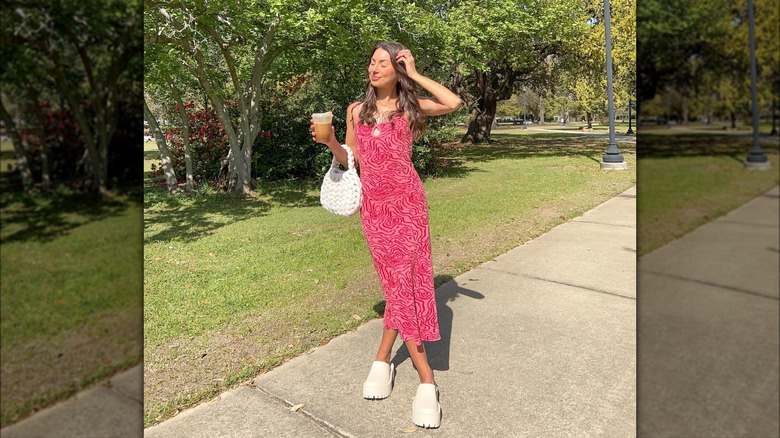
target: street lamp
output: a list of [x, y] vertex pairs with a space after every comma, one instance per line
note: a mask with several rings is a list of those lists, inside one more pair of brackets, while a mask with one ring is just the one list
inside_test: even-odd
[[600, 164], [600, 169], [621, 170], [627, 169], [627, 164], [617, 147], [615, 139], [614, 110], [612, 75], [611, 41], [610, 30], [610, 9], [609, 0], [604, 0], [604, 6], [606, 50], [607, 86], [608, 109], [609, 125], [609, 146]]
[[747, 169], [766, 170], [770, 168], [771, 164], [761, 148], [759, 140], [759, 112], [757, 94], [757, 70], [755, 54], [755, 32], [753, 0], [748, 0], [749, 37], [750, 59], [751, 85], [752, 112], [753, 130], [753, 146], [746, 159], [745, 166]]
[[630, 98], [629, 97], [628, 104], [628, 115], [629, 123], [628, 130], [626, 133], [627, 135], [634, 134], [634, 132], [632, 129], [631, 112], [632, 102]]

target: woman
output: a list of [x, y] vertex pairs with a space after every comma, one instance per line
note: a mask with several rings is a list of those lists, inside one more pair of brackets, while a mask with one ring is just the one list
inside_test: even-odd
[[[412, 141], [420, 138], [426, 126], [425, 117], [447, 114], [460, 107], [461, 99], [442, 85], [418, 73], [411, 51], [398, 43], [384, 42], [374, 46], [368, 68], [368, 80], [365, 100], [350, 104], [347, 113], [346, 144], [351, 150], [360, 169], [363, 194], [361, 210], [361, 225], [386, 297], [383, 336], [368, 377], [363, 386], [363, 398], [382, 399], [389, 397], [392, 387], [394, 368], [390, 363], [391, 349], [399, 333], [409, 352], [420, 379], [412, 410], [413, 421], [420, 427], [439, 427], [441, 415], [437, 387], [422, 341], [440, 340], [434, 292], [427, 200], [421, 181], [411, 161]], [[346, 166], [347, 154], [331, 128], [331, 135], [325, 143], [340, 162]], [[415, 83], [431, 94], [430, 98], [417, 97]]]

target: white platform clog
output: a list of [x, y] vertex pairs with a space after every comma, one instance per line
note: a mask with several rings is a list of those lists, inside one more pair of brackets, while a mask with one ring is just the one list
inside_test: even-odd
[[438, 387], [434, 384], [423, 383], [418, 386], [416, 395], [413, 401], [412, 412], [412, 417], [413, 421], [417, 426], [427, 428], [439, 428], [441, 421], [441, 408], [438, 395]]
[[374, 361], [368, 376], [363, 385], [363, 398], [375, 400], [388, 398], [393, 387], [394, 365], [381, 361]]

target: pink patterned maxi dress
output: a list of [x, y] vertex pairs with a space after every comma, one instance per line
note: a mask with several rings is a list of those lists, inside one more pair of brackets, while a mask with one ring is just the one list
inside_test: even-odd
[[427, 201], [423, 185], [411, 161], [413, 139], [408, 122], [403, 116], [396, 116], [392, 121], [370, 126], [361, 123], [356, 119], [356, 135], [363, 199], [361, 209], [361, 221], [364, 234], [385, 294], [386, 302], [384, 317], [384, 328], [397, 329], [403, 341], [413, 340], [418, 346], [424, 341], [440, 340], [434, 289]]

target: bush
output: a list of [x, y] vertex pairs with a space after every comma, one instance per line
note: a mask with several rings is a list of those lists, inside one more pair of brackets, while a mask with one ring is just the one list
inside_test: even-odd
[[455, 141], [459, 136], [459, 131], [454, 121], [454, 116], [450, 116], [440, 117], [429, 119], [430, 125], [421, 138], [413, 144], [413, 148], [412, 161], [417, 171], [421, 177], [432, 176], [438, 174], [442, 163], [437, 159], [436, 154], [441, 148], [443, 143]]
[[[230, 149], [228, 137], [221, 124], [215, 112], [202, 109], [191, 111], [194, 107], [194, 102], [185, 103], [189, 131], [190, 151], [193, 169], [193, 178], [197, 181], [212, 181], [218, 177], [222, 160], [226, 157]], [[177, 176], [182, 183], [186, 178], [185, 151], [184, 146], [183, 131], [182, 127], [167, 127], [162, 129], [166, 137], [170, 157]], [[160, 176], [164, 174], [161, 167], [155, 170], [154, 174]], [[178, 111], [178, 107], [174, 109]]]
[[263, 123], [263, 129], [264, 135], [259, 136], [253, 147], [253, 167], [255, 175], [259, 180], [272, 181], [294, 179], [305, 180], [320, 177], [330, 164], [332, 155], [327, 147], [311, 140], [309, 121], [296, 120], [277, 113], [275, 116], [267, 116]]
[[[51, 181], [56, 184], [63, 184], [71, 188], [79, 190], [85, 187], [87, 175], [85, 166], [89, 164], [84, 157], [85, 145], [83, 136], [74, 117], [69, 111], [62, 109], [52, 109], [49, 102], [43, 102], [40, 107], [31, 107], [32, 114], [39, 111], [43, 122], [43, 142], [46, 146]], [[27, 144], [26, 152], [31, 171], [35, 182], [39, 184], [42, 180], [41, 139], [36, 128], [29, 127], [20, 131], [23, 142]]]

